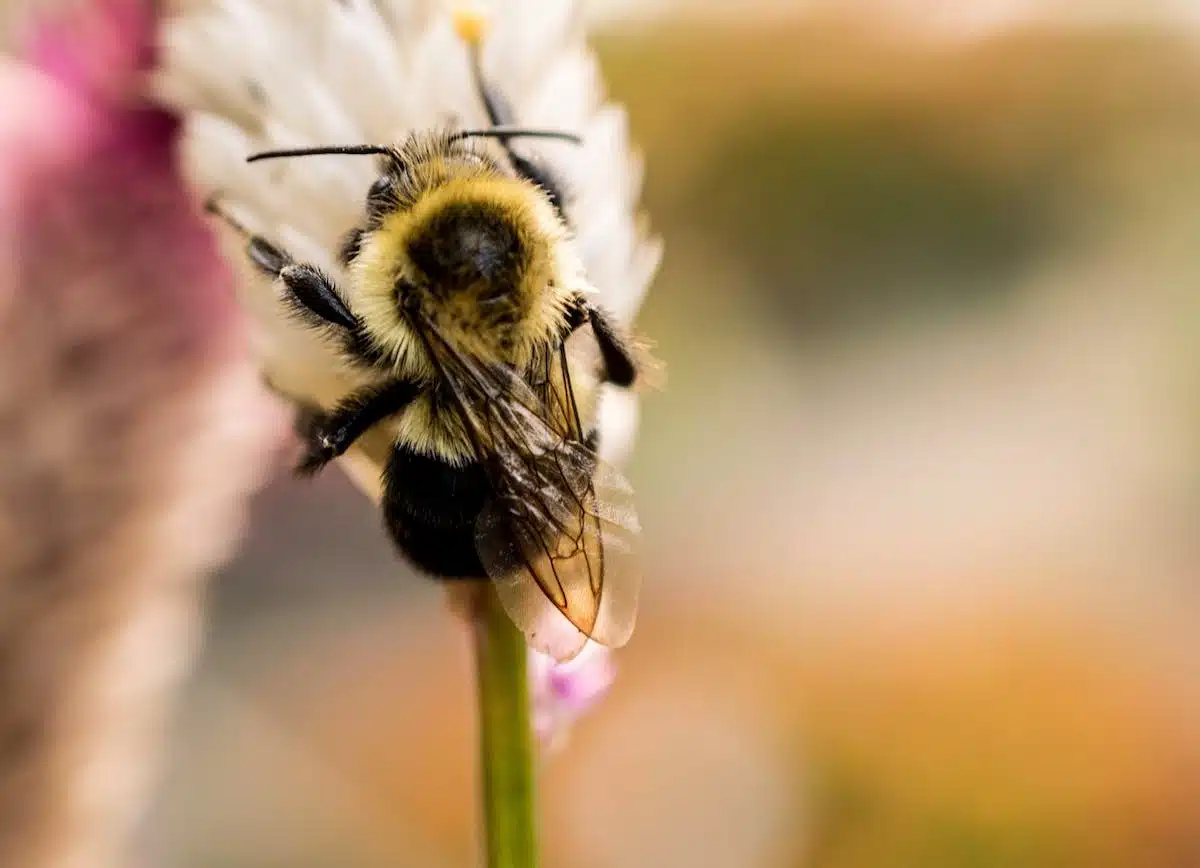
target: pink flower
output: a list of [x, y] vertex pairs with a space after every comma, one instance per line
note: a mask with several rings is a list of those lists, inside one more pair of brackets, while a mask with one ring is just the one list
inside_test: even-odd
[[141, 806], [165, 700], [188, 660], [199, 609], [200, 579], [232, 549], [248, 496], [263, 480], [268, 457], [284, 432], [282, 416], [260, 388], [233, 296], [232, 278], [176, 165], [177, 118], [139, 98], [140, 77], [152, 59], [156, 4], [146, 0], [96, 0], [33, 32], [25, 64], [0, 59], [0, 338], [0, 740], [7, 745], [0, 767], [0, 864], [33, 867], [122, 864], [120, 850]]
[[530, 650], [529, 665], [530, 692], [533, 709], [533, 723], [538, 738], [546, 750], [558, 749], [564, 743], [570, 727], [593, 707], [610, 689], [615, 679], [616, 670], [612, 650], [593, 642], [588, 644], [578, 656], [566, 663], [558, 663], [549, 656]]

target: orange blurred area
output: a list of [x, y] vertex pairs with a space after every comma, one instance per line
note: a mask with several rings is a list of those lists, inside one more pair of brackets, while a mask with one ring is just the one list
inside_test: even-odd
[[[669, 366], [666, 391], [647, 397], [632, 471], [645, 529], [647, 599], [613, 693], [544, 767], [545, 866], [718, 868], [1183, 868], [1200, 864], [1200, 252], [1200, 57], [1193, 32], [1171, 26], [1027, 27], [960, 42], [926, 40], [859, 20], [685, 23], [666, 18], [601, 36], [604, 68], [646, 154], [647, 210], [667, 241], [666, 262], [640, 322]], [[395, 562], [371, 507], [341, 478], [306, 486], [283, 481], [262, 499], [248, 548], [216, 587], [209, 644], [175, 728], [171, 765], [144, 843], [151, 863], [185, 868], [475, 865], [474, 728], [468, 643], [438, 591]]]

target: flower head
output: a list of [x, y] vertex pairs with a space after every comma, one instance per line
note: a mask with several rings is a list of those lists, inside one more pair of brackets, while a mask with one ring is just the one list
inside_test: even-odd
[[[156, 78], [156, 93], [186, 114], [185, 162], [198, 189], [220, 192], [242, 222], [341, 279], [336, 252], [346, 231], [360, 218], [365, 193], [375, 179], [371, 160], [325, 160], [246, 166], [246, 155], [268, 149], [336, 144], [395, 142], [409, 132], [455, 121], [465, 126], [486, 126], [486, 118], [471, 79], [468, 50], [447, 5], [399, 2], [305, 4], [300, 15], [293, 0], [227, 0], [221, 3], [192, 2], [169, 18], [163, 35], [163, 62]], [[500, 89], [523, 125], [579, 132], [584, 143], [539, 142], [539, 154], [554, 165], [570, 193], [566, 207], [584, 265], [606, 308], [625, 326], [632, 322], [661, 259], [661, 243], [647, 234], [638, 212], [642, 162], [630, 147], [625, 110], [606, 100], [598, 67], [574, 3], [510, 0], [487, 26], [482, 58], [486, 74]], [[273, 385], [298, 401], [325, 406], [347, 391], [347, 382], [328, 345], [296, 326], [273, 288], [245, 264], [240, 239], [231, 239], [230, 258], [245, 267], [242, 298], [254, 321], [262, 365]], [[602, 458], [618, 463], [628, 452], [636, 426], [636, 397], [608, 389], [601, 398]], [[377, 496], [378, 464], [354, 448], [342, 464], [367, 492]], [[457, 24], [479, 37], [486, 31], [479, 19], [459, 15]]]
[[[626, 113], [605, 99], [601, 78], [575, 3], [510, 0], [490, 22], [474, 14], [451, 15], [447, 5], [400, 2], [304, 4], [302, 14], [293, 0], [226, 0], [220, 3], [193, 2], [172, 18], [164, 36], [164, 60], [156, 81], [157, 92], [187, 115], [186, 160], [198, 188], [216, 193], [237, 221], [343, 282], [353, 279], [338, 263], [337, 252], [347, 231], [358, 222], [376, 171], [372, 161], [358, 158], [246, 165], [245, 157], [257, 151], [335, 145], [394, 143], [410, 133], [452, 123], [471, 129], [489, 124], [472, 77], [470, 51], [479, 49], [482, 69], [523, 125], [579, 133], [583, 144], [539, 141], [538, 155], [553, 165], [567, 187], [566, 213], [578, 252], [603, 306], [624, 326], [630, 325], [660, 261], [660, 244], [646, 233], [638, 212], [642, 165], [629, 146]], [[321, 335], [296, 326], [287, 302], [245, 262], [243, 239], [231, 237], [230, 258], [246, 266], [241, 294], [256, 326], [261, 365], [272, 385], [298, 403], [328, 408], [359, 385]], [[563, 667], [536, 660], [534, 687], [547, 734], [581, 713], [612, 679], [607, 652], [598, 649]], [[636, 429], [637, 398], [620, 390], [602, 389], [598, 417], [602, 459], [618, 464], [628, 453]], [[362, 439], [338, 462], [376, 502], [389, 443]]]

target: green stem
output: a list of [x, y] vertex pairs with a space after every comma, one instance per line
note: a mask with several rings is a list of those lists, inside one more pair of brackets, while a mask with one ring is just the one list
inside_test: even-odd
[[475, 636], [480, 728], [484, 828], [488, 868], [537, 868], [537, 853], [535, 814], [534, 743], [531, 730], [531, 716], [527, 675], [527, 650], [525, 638], [507, 617], [489, 584], [478, 593], [475, 623]]

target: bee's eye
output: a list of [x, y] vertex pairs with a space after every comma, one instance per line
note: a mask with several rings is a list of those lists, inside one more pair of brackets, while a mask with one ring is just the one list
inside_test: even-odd
[[390, 206], [394, 180], [391, 176], [385, 175], [380, 177], [373, 183], [368, 192], [366, 202], [366, 209], [369, 216], [378, 218], [384, 214]]

